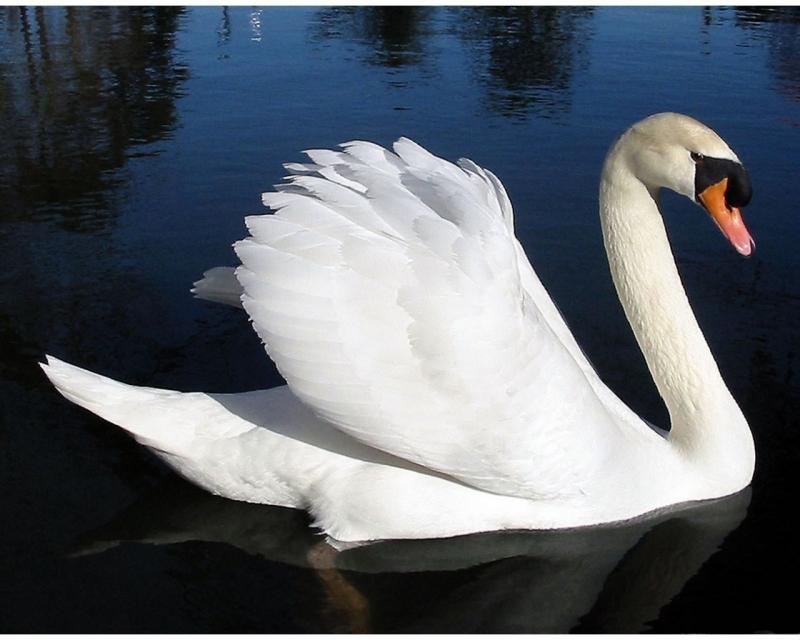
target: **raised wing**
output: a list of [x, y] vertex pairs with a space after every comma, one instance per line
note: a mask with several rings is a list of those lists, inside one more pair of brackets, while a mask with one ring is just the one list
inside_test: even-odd
[[534, 499], [583, 492], [620, 443], [621, 430], [598, 397], [575, 353], [551, 328], [553, 309], [541, 309], [530, 290], [531, 269], [514, 238], [512, 209], [501, 183], [491, 174], [465, 159], [456, 166], [434, 156], [408, 139], [399, 139], [392, 152], [367, 142], [349, 142], [341, 152], [318, 150], [306, 152], [314, 163], [286, 165], [295, 175], [262, 200], [277, 213], [246, 218], [252, 236], [235, 245], [242, 264], [236, 274], [244, 290], [243, 303], [267, 349], [294, 393], [322, 418], [365, 443], [488, 491]]

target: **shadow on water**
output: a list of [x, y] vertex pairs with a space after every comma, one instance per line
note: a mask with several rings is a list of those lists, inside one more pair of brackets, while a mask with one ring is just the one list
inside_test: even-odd
[[175, 104], [188, 70], [174, 56], [175, 37], [184, 9], [172, 7], [139, 8], [77, 7], [6, 7], [0, 10], [0, 47], [5, 52], [0, 65], [0, 193], [6, 217], [26, 219], [57, 216], [67, 230], [92, 232], [105, 227], [112, 212], [109, 203], [122, 179], [118, 173], [137, 146], [150, 144], [169, 135], [176, 125], [177, 114]]
[[[240, 503], [211, 496], [173, 477], [144, 498], [115, 516], [108, 524], [84, 534], [72, 553], [76, 560], [130, 542], [163, 546], [193, 541], [229, 545], [266, 560], [314, 569], [325, 594], [317, 613], [342, 626], [337, 631], [474, 632], [641, 632], [681, 590], [745, 517], [750, 499], [749, 490], [721, 500], [693, 505], [629, 524], [558, 532], [511, 532], [479, 534], [448, 539], [387, 541], [336, 552], [310, 529], [307, 515], [297, 510]], [[434, 596], [430, 589], [437, 575], [447, 577]]]

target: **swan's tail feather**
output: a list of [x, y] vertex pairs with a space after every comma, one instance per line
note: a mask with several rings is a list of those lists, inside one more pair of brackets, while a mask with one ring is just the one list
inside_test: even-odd
[[215, 267], [204, 272], [203, 277], [194, 283], [191, 292], [198, 298], [239, 308], [242, 308], [241, 297], [243, 290], [235, 275], [235, 267]]
[[183, 455], [196, 439], [195, 429], [178, 415], [171, 407], [182, 393], [172, 391], [128, 385], [74, 366], [48, 355], [47, 362], [40, 365], [57, 390], [68, 400], [125, 429], [138, 441], [146, 446], [165, 453]]
[[[298, 507], [305, 503], [302, 493], [291, 482], [284, 479], [281, 469], [292, 456], [306, 461], [308, 451], [316, 448], [262, 428], [238, 414], [252, 414], [254, 408], [271, 407], [273, 398], [289, 395], [270, 391], [235, 394], [231, 396], [190, 393], [127, 385], [47, 356], [47, 362], [40, 365], [60, 393], [70, 401], [123, 428], [186, 479], [212, 493], [231, 499]], [[283, 409], [291, 412], [298, 402], [290, 396], [291, 406]], [[323, 458], [331, 454], [321, 449]], [[260, 452], [253, 460], [252, 451]], [[278, 399], [277, 412], [282, 412]]]

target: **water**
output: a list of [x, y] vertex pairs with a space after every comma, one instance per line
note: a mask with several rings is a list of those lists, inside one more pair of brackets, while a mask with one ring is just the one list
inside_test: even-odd
[[[23, 632], [521, 631], [798, 632], [792, 581], [800, 568], [790, 517], [796, 508], [799, 398], [797, 376], [799, 289], [800, 14], [797, 9], [609, 8], [27, 8], [0, 10], [0, 476], [2, 504], [0, 630]], [[595, 211], [600, 164], [613, 138], [638, 118], [665, 109], [689, 113], [715, 128], [730, 142], [751, 172], [756, 197], [744, 214], [759, 246], [753, 259], [740, 259], [697, 208], [677, 196], [664, 197], [668, 228], [688, 293], [720, 366], [754, 431], [758, 458], [752, 490], [724, 501], [633, 525], [581, 532], [493, 534], [448, 541], [390, 543], [343, 553], [337, 571], [311, 569], [306, 556], [318, 541], [301, 513], [216, 499], [184, 484], [119, 430], [69, 404], [53, 391], [35, 364], [47, 352], [127, 382], [187, 390], [228, 392], [273, 386], [281, 382], [242, 313], [191, 299], [187, 289], [206, 267], [236, 263], [229, 245], [244, 235], [243, 215], [260, 211], [259, 194], [282, 177], [281, 162], [301, 159], [298, 151], [359, 138], [386, 144], [405, 134], [447, 158], [470, 157], [502, 177], [515, 206], [518, 233], [534, 265], [602, 377], [636, 410], [658, 425], [668, 420], [612, 290]]]

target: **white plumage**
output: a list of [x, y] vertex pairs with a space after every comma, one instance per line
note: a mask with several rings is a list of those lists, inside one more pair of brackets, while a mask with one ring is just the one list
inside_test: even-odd
[[[750, 482], [747, 469], [721, 480], [708, 467], [703, 446], [679, 451], [631, 412], [596, 376], [514, 238], [512, 206], [501, 183], [493, 174], [464, 159], [455, 166], [402, 137], [391, 152], [368, 142], [349, 142], [340, 151], [308, 150], [312, 164], [286, 164], [293, 176], [262, 200], [276, 213], [245, 218], [251, 235], [234, 246], [242, 265], [234, 272], [221, 268], [209, 271], [193, 290], [199, 297], [243, 306], [289, 387], [235, 395], [189, 394], [126, 386], [50, 358], [44, 368], [64, 396], [130, 431], [183, 475], [211, 491], [231, 498], [310, 509], [320, 527], [339, 540], [447, 536], [490, 529], [570, 527], [624, 519], [680, 501], [714, 497], [737, 490]], [[604, 230], [616, 211], [614, 199], [607, 199]], [[708, 151], [725, 143], [708, 130]], [[638, 339], [660, 327], [636, 329]], [[643, 202], [638, 217], [652, 213]], [[670, 114], [679, 129], [683, 117]]]

